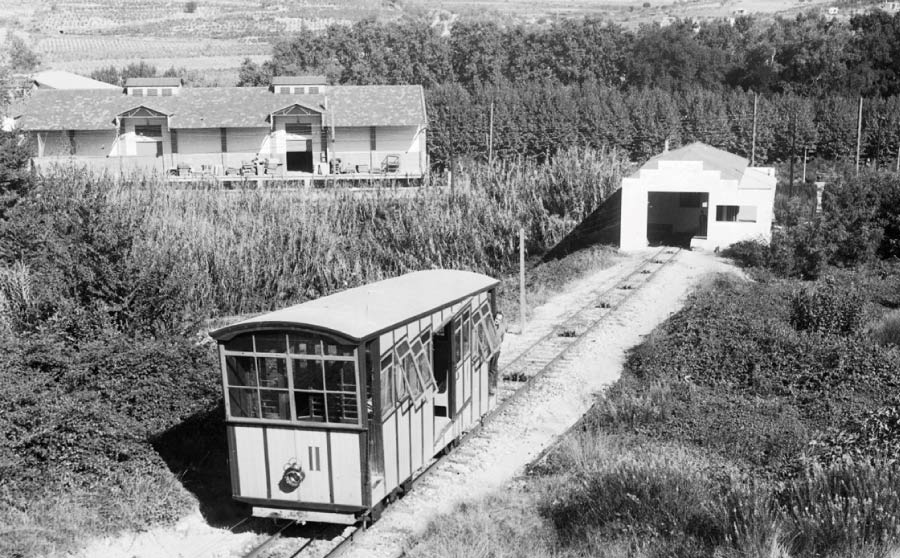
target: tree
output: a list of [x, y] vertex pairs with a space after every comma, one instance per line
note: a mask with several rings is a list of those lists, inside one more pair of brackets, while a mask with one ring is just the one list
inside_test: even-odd
[[31, 184], [30, 159], [32, 155], [31, 145], [25, 136], [18, 132], [0, 130], [0, 218], [4, 217], [6, 209], [14, 204], [26, 191]]
[[120, 71], [113, 65], [96, 69], [89, 75], [92, 79], [119, 86], [123, 85]]
[[265, 68], [254, 62], [249, 58], [245, 58], [239, 69], [237, 86], [242, 87], [248, 87], [268, 85], [271, 80], [271, 76], [265, 70]]
[[17, 35], [11, 34], [7, 41], [9, 64], [13, 70], [26, 71], [34, 70], [40, 63], [40, 58], [35, 52], [31, 50], [23, 39]]
[[157, 71], [156, 67], [142, 60], [138, 62], [129, 64], [129, 65], [121, 69], [121, 78], [123, 82], [131, 78], [155, 77], [157, 75]]

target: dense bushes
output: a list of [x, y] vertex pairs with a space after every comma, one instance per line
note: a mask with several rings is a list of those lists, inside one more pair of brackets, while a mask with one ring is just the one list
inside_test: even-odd
[[864, 298], [854, 283], [839, 284], [834, 277], [826, 277], [813, 286], [797, 290], [791, 297], [791, 325], [800, 330], [808, 330], [822, 333], [851, 334], [860, 328], [864, 315]]
[[900, 442], [900, 413], [896, 396], [900, 383], [900, 351], [870, 339], [862, 323], [883, 311], [883, 292], [893, 288], [895, 279], [883, 268], [873, 272], [841, 273], [808, 285], [778, 281], [752, 283], [721, 277], [713, 281], [629, 355], [624, 376], [596, 402], [580, 429], [537, 470], [550, 484], [540, 503], [541, 513], [554, 525], [563, 546], [585, 555], [602, 554], [605, 548], [630, 548], [630, 553], [651, 556], [789, 556], [793, 558], [831, 556], [882, 556], [900, 542], [900, 468], [895, 461]]
[[857, 178], [847, 172], [826, 185], [822, 198], [821, 214], [811, 217], [799, 203], [781, 212], [779, 225], [774, 229], [770, 243], [755, 240], [738, 242], [725, 250], [724, 255], [732, 258], [741, 266], [768, 270], [780, 277], [818, 278], [828, 265], [846, 268], [877, 262], [879, 258], [900, 257], [900, 227], [897, 215], [900, 215], [900, 180], [895, 173], [880, 172], [866, 173]]

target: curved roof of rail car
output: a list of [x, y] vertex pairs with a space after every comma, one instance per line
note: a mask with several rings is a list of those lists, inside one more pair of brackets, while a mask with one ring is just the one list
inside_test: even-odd
[[400, 324], [429, 314], [436, 310], [498, 285], [499, 281], [488, 276], [472, 272], [453, 270], [429, 270], [414, 272], [342, 291], [334, 294], [254, 317], [219, 329], [210, 333], [214, 339], [226, 341], [241, 333], [266, 329], [312, 329], [330, 332], [358, 342], [390, 330]]

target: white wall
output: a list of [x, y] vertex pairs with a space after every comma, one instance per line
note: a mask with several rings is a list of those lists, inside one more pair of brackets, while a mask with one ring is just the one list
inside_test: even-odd
[[426, 136], [425, 129], [412, 126], [403, 127], [375, 127], [376, 151], [371, 150], [370, 127], [339, 127], [334, 130], [335, 138], [329, 158], [340, 158], [344, 166], [354, 168], [359, 165], [367, 166], [370, 170], [379, 168], [388, 154], [401, 156], [399, 174], [419, 175], [424, 172], [426, 165]]
[[136, 125], [161, 125], [163, 148], [163, 155], [171, 155], [170, 133], [167, 124], [167, 118], [163, 117], [151, 117], [149, 118], [124, 118], [122, 122], [124, 126], [124, 133], [118, 136], [118, 140], [113, 145], [109, 152], [109, 156], [133, 156], [137, 155], [137, 143], [140, 142], [134, 132]]
[[80, 156], [104, 157], [108, 156], [113, 147], [116, 140], [116, 130], [94, 130], [92, 131], [75, 131], [74, 137], [75, 151], [75, 155]]
[[[740, 181], [721, 179], [719, 171], [704, 170], [700, 161], [659, 161], [659, 169], [643, 169], [635, 176], [623, 179], [620, 247], [624, 250], [638, 249], [647, 247], [648, 192], [704, 192], [709, 194], [708, 228], [706, 240], [697, 239], [692, 245], [705, 249], [723, 248], [740, 240], [755, 238], [770, 239], [775, 189], [775, 178], [773, 169], [747, 168]], [[726, 222], [716, 222], [716, 207], [726, 205], [757, 206], [757, 219], [756, 223]]]
[[178, 129], [177, 133], [178, 153], [180, 155], [198, 154], [221, 153], [221, 136], [219, 128], [210, 128], [208, 129]]

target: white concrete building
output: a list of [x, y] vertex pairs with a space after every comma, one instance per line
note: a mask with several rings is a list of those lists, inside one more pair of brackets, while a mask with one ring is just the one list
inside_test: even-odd
[[701, 143], [694, 143], [681, 148], [665, 152], [651, 159], [630, 177], [623, 179], [621, 194], [620, 249], [627, 250], [643, 248], [650, 245], [667, 244], [710, 250], [721, 249], [741, 240], [754, 239], [770, 240], [776, 181], [774, 168], [750, 167], [747, 159]]

